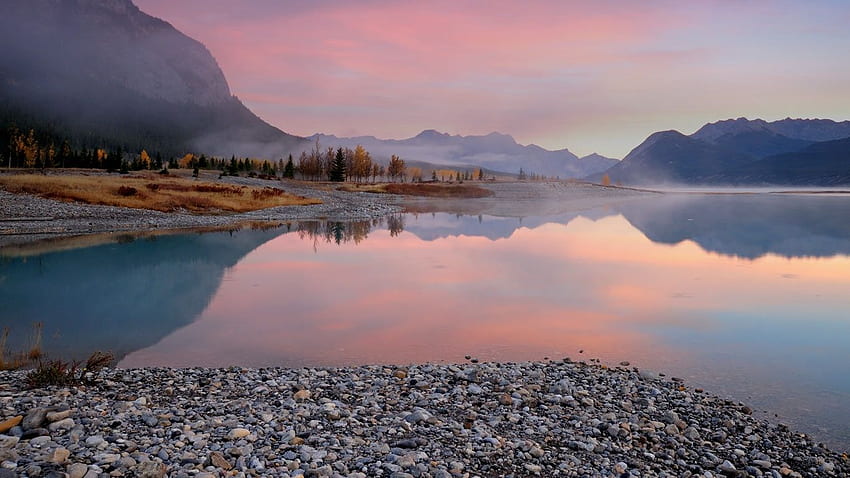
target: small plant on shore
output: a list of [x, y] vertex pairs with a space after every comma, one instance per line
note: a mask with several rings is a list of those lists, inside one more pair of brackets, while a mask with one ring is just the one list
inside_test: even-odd
[[0, 370], [13, 370], [22, 368], [33, 363], [43, 356], [41, 348], [41, 340], [43, 324], [38, 322], [33, 325], [33, 331], [28, 350], [23, 351], [11, 352], [7, 349], [7, 344], [10, 331], [8, 327], [4, 328], [0, 336]]
[[112, 363], [114, 359], [113, 354], [97, 351], [90, 356], [84, 364], [77, 361], [66, 362], [58, 359], [39, 359], [35, 369], [28, 373], [25, 380], [27, 388], [40, 388], [50, 386], [73, 386], [92, 383], [100, 371]]

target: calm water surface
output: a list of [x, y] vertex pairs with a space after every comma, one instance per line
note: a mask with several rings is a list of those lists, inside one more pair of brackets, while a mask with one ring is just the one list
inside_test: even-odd
[[842, 451], [850, 447], [850, 197], [750, 195], [720, 196], [674, 195], [556, 216], [513, 218], [443, 214], [403, 215], [366, 223], [302, 222], [271, 230], [161, 236], [0, 260], [0, 325], [11, 328], [10, 343], [26, 343], [33, 323], [43, 322], [42, 342], [48, 355], [77, 358], [98, 349], [115, 351], [122, 366], [335, 366], [368, 363], [461, 362], [467, 354], [483, 360], [599, 359], [612, 364], [623, 360], [686, 379], [690, 385], [748, 402], [765, 415], [792, 423]]

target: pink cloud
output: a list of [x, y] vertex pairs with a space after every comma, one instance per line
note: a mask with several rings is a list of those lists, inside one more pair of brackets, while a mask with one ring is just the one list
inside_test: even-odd
[[[676, 128], [691, 131], [704, 122], [730, 116], [836, 116], [850, 109], [850, 101], [842, 88], [850, 79], [850, 69], [840, 54], [850, 37], [838, 27], [848, 8], [811, 8], [798, 4], [779, 5], [775, 2], [621, 2], [617, 1], [463, 2], [254, 2], [138, 0], [141, 9], [163, 17], [207, 45], [223, 67], [234, 92], [262, 117], [287, 131], [306, 135], [318, 132], [369, 134], [381, 137], [407, 137], [429, 127], [464, 134], [504, 131], [526, 143], [535, 142], [551, 148], [569, 147], [583, 154], [595, 150], [620, 157], [654, 130]], [[817, 45], [818, 56], [807, 54]]]

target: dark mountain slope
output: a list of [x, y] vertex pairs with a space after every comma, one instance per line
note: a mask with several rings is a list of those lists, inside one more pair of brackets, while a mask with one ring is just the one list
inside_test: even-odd
[[711, 181], [713, 177], [737, 166], [750, 162], [756, 159], [751, 155], [731, 150], [686, 136], [677, 131], [664, 131], [652, 135], [632, 151], [618, 164], [606, 171], [612, 181], [627, 184], [697, 183]]
[[731, 170], [719, 176], [716, 181], [738, 184], [763, 184], [806, 186], [826, 186], [850, 184], [850, 137], [846, 139], [816, 143], [798, 152], [774, 155]]
[[298, 145], [303, 139], [286, 134], [255, 116], [231, 94], [224, 76], [214, 59], [203, 45], [179, 32], [167, 23], [143, 13], [130, 0], [32, 0], [25, 2], [3, 0], [0, 19], [0, 99], [0, 119], [14, 118], [19, 128], [51, 129], [68, 136], [79, 146], [121, 146], [131, 150], [146, 148], [174, 154], [192, 150], [215, 154], [259, 155]]

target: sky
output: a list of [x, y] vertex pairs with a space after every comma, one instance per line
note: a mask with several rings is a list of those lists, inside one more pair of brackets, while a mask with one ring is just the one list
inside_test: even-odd
[[688, 135], [707, 122], [744, 116], [752, 119], [815, 118], [850, 120], [850, 1], [607, 1], [387, 1], [381, 0], [296, 2], [276, 0], [134, 0], [143, 11], [163, 19], [207, 46], [223, 69], [233, 93], [262, 118], [289, 133], [305, 136], [319, 132], [344, 136], [372, 135], [381, 138], [408, 138], [425, 129], [464, 135], [498, 132], [510, 134], [521, 144], [535, 143], [548, 149], [567, 148], [580, 156], [594, 152], [620, 159], [654, 131], [676, 129]]

